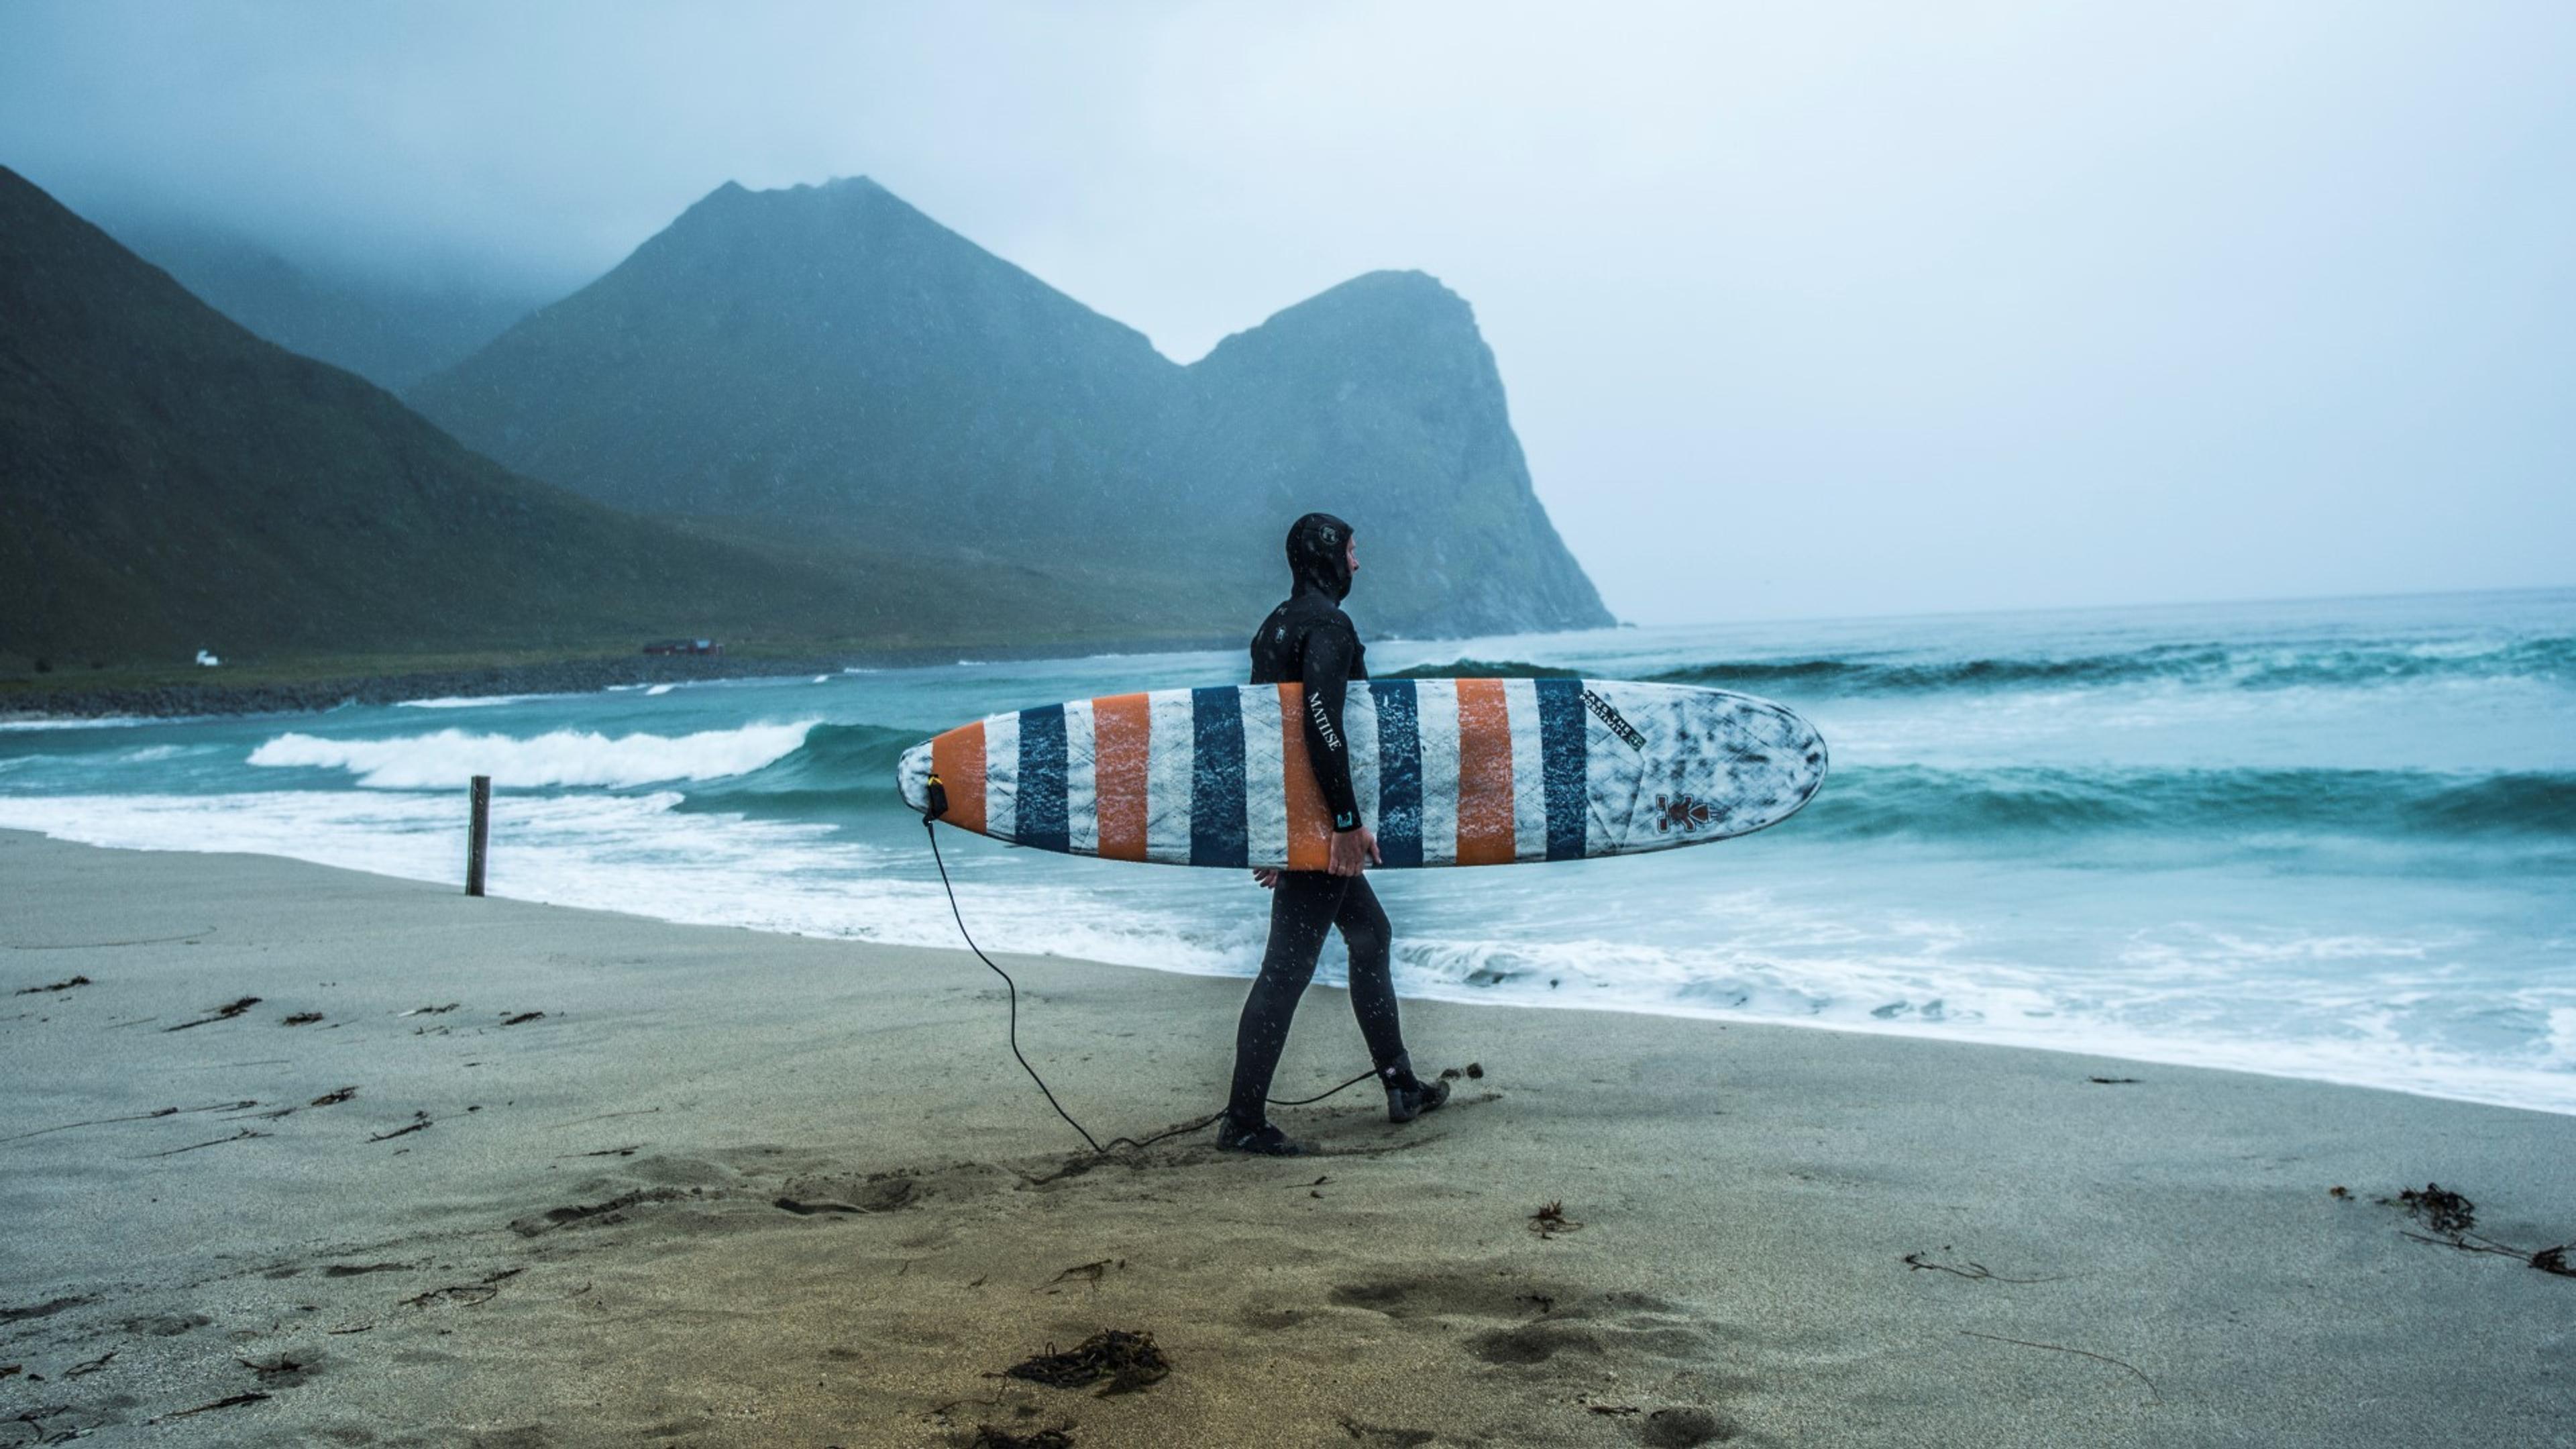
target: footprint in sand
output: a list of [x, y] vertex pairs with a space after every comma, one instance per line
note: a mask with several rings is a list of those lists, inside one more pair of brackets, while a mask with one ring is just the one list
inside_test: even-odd
[[1671, 1407], [1657, 1410], [1645, 1417], [1640, 1427], [1640, 1441], [1650, 1449], [1695, 1449], [1699, 1446], [1730, 1441], [1740, 1436], [1740, 1429], [1729, 1420], [1711, 1411], [1696, 1407]]
[[[1377, 1312], [1392, 1320], [1417, 1320], [1423, 1329], [1451, 1329], [1456, 1319], [1484, 1322], [1458, 1342], [1465, 1355], [1494, 1369], [1516, 1374], [1569, 1375], [1589, 1383], [1603, 1367], [1705, 1363], [1724, 1334], [1694, 1317], [1684, 1306], [1654, 1295], [1630, 1291], [1596, 1292], [1571, 1282], [1527, 1276], [1512, 1266], [1479, 1271], [1396, 1272], [1337, 1285], [1328, 1296], [1335, 1305]], [[1636, 1440], [1652, 1449], [1690, 1449], [1737, 1439], [1741, 1432], [1731, 1420], [1708, 1408], [1684, 1405], [1659, 1408], [1630, 1420]], [[1343, 1426], [1360, 1442], [1415, 1443], [1429, 1440], [1369, 1439], [1366, 1433], [1391, 1432], [1348, 1423]]]

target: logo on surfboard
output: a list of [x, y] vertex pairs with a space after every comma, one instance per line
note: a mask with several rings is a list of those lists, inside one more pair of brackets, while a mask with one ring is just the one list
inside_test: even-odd
[[1659, 834], [1666, 834], [1677, 828], [1687, 833], [1694, 833], [1711, 822], [1711, 811], [1708, 804], [1687, 794], [1670, 797], [1660, 794], [1656, 798], [1656, 829]]
[[1582, 693], [1582, 700], [1590, 710], [1612, 733], [1641, 754], [1647, 750], [1645, 738], [1621, 714], [1596, 692], [1587, 687]]

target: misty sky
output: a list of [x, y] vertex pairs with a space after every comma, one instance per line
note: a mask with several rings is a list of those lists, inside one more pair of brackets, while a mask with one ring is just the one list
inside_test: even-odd
[[466, 270], [567, 290], [610, 266], [707, 190], [870, 174], [939, 220], [1190, 361], [1223, 336], [1363, 270], [1421, 268], [1468, 298], [1497, 354], [1542, 499], [1616, 613], [1645, 622], [2576, 583], [2576, 3], [2302, 3], [1108, 6], [554, 3], [178, 4], [0, 3], [0, 159], [82, 210], [179, 213], [224, 223], [295, 257], [341, 256], [415, 273]]

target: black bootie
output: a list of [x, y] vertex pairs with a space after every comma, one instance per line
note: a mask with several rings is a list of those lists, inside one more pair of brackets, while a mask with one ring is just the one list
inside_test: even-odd
[[1410, 1066], [1409, 1054], [1403, 1054], [1379, 1069], [1378, 1076], [1387, 1093], [1388, 1115], [1391, 1123], [1405, 1123], [1444, 1104], [1450, 1095], [1450, 1087], [1446, 1081], [1423, 1082], [1415, 1076]]
[[1259, 1122], [1248, 1128], [1239, 1124], [1230, 1112], [1219, 1117], [1215, 1145], [1218, 1150], [1268, 1156], [1295, 1156], [1304, 1153], [1304, 1145], [1289, 1138], [1278, 1128], [1266, 1122]]

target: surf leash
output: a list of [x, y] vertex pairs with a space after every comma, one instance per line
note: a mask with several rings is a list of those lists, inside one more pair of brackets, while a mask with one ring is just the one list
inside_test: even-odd
[[[928, 808], [923, 814], [926, 836], [956, 924], [971, 952], [1006, 983], [1009, 1003], [1009, 1044], [1012, 1054], [1060, 1117], [1079, 1134], [1096, 1156], [1107, 1156], [1112, 1148], [1124, 1145], [1140, 1149], [1175, 1136], [1201, 1129], [1224, 1115], [1224, 1109], [1142, 1139], [1120, 1136], [1103, 1145], [1067, 1111], [1018, 1047], [1016, 1038], [1017, 1016], [1016, 984], [1011, 975], [983, 953], [966, 927], [939, 849], [934, 823], [946, 810], [945, 787], [934, 774], [928, 782]], [[1372, 1069], [1312, 1097], [1294, 1100], [1266, 1099], [1270, 1105], [1297, 1106], [1313, 1104], [1377, 1075]]]

